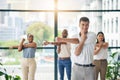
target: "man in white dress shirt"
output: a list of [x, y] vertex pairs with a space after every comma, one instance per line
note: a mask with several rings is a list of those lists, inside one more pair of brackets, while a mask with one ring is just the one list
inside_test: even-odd
[[94, 48], [96, 41], [96, 34], [92, 32], [88, 32], [89, 27], [89, 23], [90, 23], [88, 18], [86, 17], [81, 17], [79, 23], [80, 30], [79, 34], [75, 35], [74, 38], [63, 38], [57, 37], [57, 40], [60, 41], [65, 42], [69, 42], [75, 44], [74, 54], [73, 61], [74, 59], [74, 64], [72, 70], [72, 76], [71, 74], [72, 78], [70, 79], [75, 80], [95, 80], [94, 65], [91, 63], [93, 62]]

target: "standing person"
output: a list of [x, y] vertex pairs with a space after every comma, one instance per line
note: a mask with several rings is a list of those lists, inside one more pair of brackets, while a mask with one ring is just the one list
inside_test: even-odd
[[33, 43], [34, 36], [31, 34], [29, 34], [27, 35], [28, 43], [24, 43], [25, 41], [25, 39], [23, 38], [19, 45], [20, 46], [13, 46], [9, 48], [18, 48], [18, 50], [19, 52], [23, 50], [23, 54], [22, 65], [21, 63], [22, 69], [23, 79], [21, 80], [36, 80], [34, 79], [35, 75], [36, 67], [36, 62], [34, 58], [35, 58], [36, 47], [37, 47], [36, 43], [34, 41]]
[[105, 42], [105, 40], [104, 33], [102, 32], [98, 32], [97, 37], [97, 41], [95, 46], [94, 55], [94, 60], [95, 68], [96, 80], [98, 80], [98, 75], [100, 72], [100, 80], [105, 80], [105, 77], [107, 69], [107, 54], [108, 42]]
[[73, 58], [74, 62], [72, 70], [72, 80], [95, 80], [94, 65], [91, 63], [93, 62], [94, 48], [96, 40], [96, 34], [92, 32], [88, 32], [89, 27], [89, 23], [90, 23], [88, 18], [86, 17], [81, 17], [79, 21], [79, 26], [80, 30], [79, 34], [75, 35], [74, 38], [63, 38], [57, 37], [57, 40], [60, 41], [64, 42], [68, 42], [72, 43], [76, 45]]
[[[70, 50], [71, 52], [70, 45], [71, 44], [64, 42], [56, 42], [58, 41], [54, 42], [50, 42], [46, 41], [45, 43], [44, 41], [44, 45], [53, 44], [51, 45], [56, 45], [57, 46], [58, 60], [58, 65], [60, 77], [60, 80], [64, 80], [64, 69], [66, 69], [66, 72], [68, 80], [71, 80], [71, 59], [70, 58], [71, 54]], [[65, 28], [62, 33], [62, 38], [67, 38], [68, 34], [68, 32]]]

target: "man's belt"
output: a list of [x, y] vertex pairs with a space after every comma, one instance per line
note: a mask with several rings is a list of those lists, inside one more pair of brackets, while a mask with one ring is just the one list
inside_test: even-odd
[[69, 57], [60, 57], [57, 59], [62, 60], [66, 60], [71, 58]]
[[96, 65], [91, 64], [93, 63], [89, 64], [81, 64], [75, 63], [75, 65], [85, 67], [94, 67]]

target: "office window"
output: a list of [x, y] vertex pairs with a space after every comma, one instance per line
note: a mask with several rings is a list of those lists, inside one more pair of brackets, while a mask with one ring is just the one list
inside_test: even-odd
[[99, 0], [67, 0], [61, 1], [63, 0], [58, 0], [58, 9], [61, 10], [101, 10], [102, 8], [102, 2]]
[[80, 28], [79, 30], [79, 20], [81, 16], [87, 16], [90, 20], [90, 26], [89, 31], [93, 31], [93, 32], [97, 33], [97, 32], [102, 30], [102, 23], [101, 25], [102, 21], [101, 17], [98, 16], [102, 15], [102, 13], [96, 12], [68, 12], [70, 13], [66, 12], [60, 12], [58, 15], [58, 29], [61, 30], [66, 29], [70, 30], [69, 33], [70, 31], [70, 36], [74, 35], [75, 33], [79, 32]]
[[54, 8], [54, 0], [1, 0], [3, 1], [0, 1], [4, 3], [0, 3], [4, 5], [4, 7], [0, 7], [0, 9], [4, 9], [2, 8], [6, 9], [10, 9], [21, 10], [53, 10]]
[[[12, 12], [6, 12], [10, 14], [9, 15], [3, 16], [4, 24], [0, 25], [0, 47], [9, 47], [15, 45], [19, 45], [20, 42], [22, 38], [25, 38], [26, 40], [25, 42], [27, 42], [27, 37], [27, 33], [30, 33], [34, 35], [34, 40], [37, 44], [37, 47], [49, 47], [47, 48], [49, 49], [38, 49], [37, 50], [35, 54], [37, 56], [35, 57], [37, 64], [37, 71], [35, 76], [36, 80], [38, 79], [47, 80], [51, 79], [54, 80], [54, 46], [52, 45], [44, 46], [42, 45], [43, 41], [47, 40], [50, 41], [54, 41], [54, 16], [53, 12], [19, 12], [14, 12], [10, 11]], [[6, 67], [7, 71], [8, 74], [12, 74], [14, 71], [14, 74], [18, 75], [22, 77], [21, 68], [20, 64], [22, 56], [22, 52], [18, 52], [17, 50], [11, 49], [5, 50], [7, 49], [0, 49], [0, 62]], [[51, 49], [50, 50], [49, 48], [53, 48]], [[2, 13], [4, 13], [3, 11]], [[15, 66], [15, 70], [14, 68]], [[1, 76], [0, 78], [1, 80]], [[11, 67], [8, 67], [9, 66]]]
[[[3, 24], [5, 25], [0, 25], [1, 29], [0, 30], [0, 41], [3, 42], [3, 47], [4, 45], [4, 43], [11, 41], [11, 40], [15, 40], [19, 42], [21, 39], [22, 38], [26, 36], [28, 32], [29, 33], [30, 33], [34, 35], [35, 37], [34, 39], [38, 46], [42, 46], [43, 39], [44, 40], [49, 40], [54, 41], [54, 20], [53, 20], [54, 18], [53, 13], [47, 12], [9, 12], [9, 15], [5, 16], [2, 17], [5, 19], [3, 19], [5, 23]], [[10, 46], [12, 45], [7, 45]], [[3, 11], [2, 13], [4, 13]], [[2, 36], [3, 35], [5, 36]]]
[[[20, 75], [21, 77], [20, 64], [20, 59], [22, 55], [21, 54], [23, 53], [18, 53], [18, 51], [14, 49], [10, 50], [9, 51], [8, 47], [14, 45], [18, 45], [20, 41], [22, 38], [26, 38], [26, 33], [31, 33], [35, 35], [34, 39], [37, 44], [38, 48], [37, 46], [36, 59], [38, 68], [36, 74], [36, 79], [49, 80], [56, 80], [60, 77], [59, 76], [57, 69], [57, 55], [55, 51], [56, 47], [52, 45], [42, 46], [42, 42], [46, 40], [50, 41], [54, 41], [56, 36], [61, 36], [61, 33], [63, 29], [67, 29], [70, 37], [73, 35], [78, 33], [80, 29], [79, 28], [79, 21], [80, 17], [85, 16], [87, 16], [90, 20], [90, 26], [89, 31], [92, 31], [96, 33], [99, 31], [103, 31], [105, 33], [106, 41], [107, 39], [110, 44], [110, 48], [114, 46], [118, 43], [120, 43], [120, 39], [117, 39], [120, 35], [114, 36], [113, 32], [116, 30], [116, 34], [118, 34], [120, 24], [119, 21], [120, 16], [119, 18], [120, 13], [119, 9], [118, 4], [120, 4], [118, 0], [63, 0], [13, 0], [1, 0], [0, 5], [0, 48], [1, 46], [0, 53], [0, 59], [3, 63], [4, 65], [8, 66], [7, 69], [11, 71], [8, 73], [12, 73], [15, 65], [15, 68], [14, 73]], [[115, 37], [114, 38], [113, 40], [111, 36]], [[65, 74], [65, 79], [67, 79], [66, 75]], [[115, 5], [115, 11], [113, 10]], [[115, 43], [113, 42], [116, 41]]]

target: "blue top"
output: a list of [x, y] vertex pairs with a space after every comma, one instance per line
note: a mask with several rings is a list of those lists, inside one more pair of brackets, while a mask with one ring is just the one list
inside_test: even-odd
[[35, 56], [36, 48], [24, 48], [23, 51], [23, 57], [26, 58], [34, 58]]

